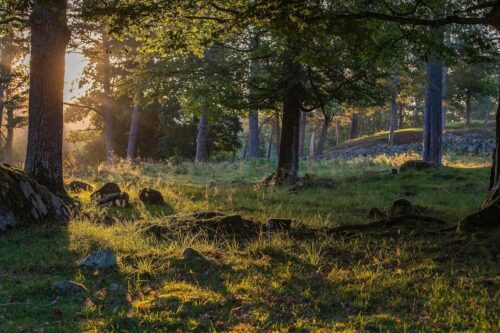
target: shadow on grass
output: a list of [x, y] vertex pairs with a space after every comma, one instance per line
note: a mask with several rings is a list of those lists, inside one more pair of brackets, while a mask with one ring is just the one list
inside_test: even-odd
[[[84, 256], [71, 248], [67, 226], [57, 225], [39, 225], [21, 227], [0, 235], [0, 332], [75, 332], [93, 329], [93, 322], [109, 319], [128, 308], [126, 285], [120, 271], [115, 271], [98, 273], [78, 268], [78, 261]], [[89, 291], [84, 293], [61, 293], [54, 287], [56, 283], [65, 280], [73, 281], [83, 284]], [[112, 282], [120, 286], [114, 293], [109, 293], [109, 286]]]

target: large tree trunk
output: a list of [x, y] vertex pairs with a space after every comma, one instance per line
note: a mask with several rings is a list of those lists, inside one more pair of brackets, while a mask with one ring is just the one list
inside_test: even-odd
[[259, 157], [260, 150], [259, 133], [259, 127], [258, 110], [252, 110], [248, 118], [249, 126], [248, 147], [248, 151], [247, 158], [255, 158]]
[[359, 124], [358, 126], [359, 117], [357, 114], [353, 114], [351, 118], [351, 122], [349, 135], [349, 139], [355, 139], [357, 138], [359, 134], [358, 130]]
[[444, 131], [446, 127], [447, 107], [447, 103], [446, 98], [447, 98], [448, 78], [448, 68], [445, 66], [443, 66], [442, 90], [442, 127], [443, 131]]
[[299, 139], [299, 157], [304, 159], [305, 143], [306, 128], [307, 122], [307, 113], [303, 112], [301, 112], [300, 116], [300, 120]]
[[53, 192], [64, 193], [62, 157], [63, 133], [63, 101], [65, 58], [65, 52], [70, 36], [70, 32], [67, 26], [66, 18], [67, 0], [35, 0], [30, 18], [31, 34], [30, 77], [28, 142], [25, 167], [26, 173]]
[[323, 157], [323, 153], [328, 133], [328, 129], [330, 121], [330, 119], [329, 118], [325, 116], [323, 121], [322, 128], [319, 139], [318, 145], [316, 150], [314, 156], [315, 159], [319, 159]]
[[[425, 100], [424, 125], [424, 135], [423, 156], [423, 160], [429, 162], [433, 163], [438, 167], [442, 166], [442, 84], [443, 64], [441, 60], [437, 59], [436, 55], [433, 52], [429, 57], [427, 68], [427, 84]], [[440, 35], [437, 29], [433, 27], [433, 33], [438, 41]]]
[[106, 154], [106, 160], [108, 164], [112, 164], [114, 155], [113, 129], [112, 110], [111, 87], [111, 70], [109, 49], [110, 47], [107, 34], [104, 28], [102, 28], [102, 66], [102, 75], [103, 97], [103, 110], [104, 130], [104, 134]]
[[131, 161], [133, 160], [136, 148], [137, 138], [139, 126], [140, 109], [139, 105], [134, 105], [132, 112], [131, 122], [130, 127], [126, 157], [127, 161]]
[[500, 139], [500, 90], [499, 92], [499, 102], [496, 114], [496, 148], [493, 154], [493, 161], [491, 169], [490, 188], [488, 196], [481, 210], [466, 217], [464, 221], [461, 222], [460, 227], [463, 231], [473, 231], [482, 228], [489, 228], [498, 227], [500, 224], [500, 151], [499, 147]]
[[399, 69], [395, 68], [393, 78], [393, 89], [391, 103], [390, 127], [389, 132], [389, 143], [390, 145], [394, 145], [395, 134], [397, 119], [398, 106], [397, 102], [398, 92], [397, 86], [398, 82], [398, 70]]
[[12, 27], [9, 27], [8, 33], [0, 40], [1, 47], [0, 66], [0, 144], [2, 141], [2, 131], [5, 102], [7, 99], [7, 91], [11, 78], [11, 66], [15, 56], [15, 51], [13, 46], [14, 40], [14, 31]]
[[196, 145], [196, 151], [195, 162], [197, 163], [206, 162], [208, 159], [207, 143], [208, 131], [208, 119], [205, 113], [201, 113], [199, 120], [197, 136]]
[[466, 127], [469, 128], [471, 127], [471, 123], [472, 105], [471, 107], [472, 94], [470, 89], [467, 89], [466, 92]]
[[280, 116], [279, 112], [276, 112], [275, 115], [274, 120], [276, 132], [275, 135], [276, 133], [276, 156], [279, 157], [280, 151], [281, 130], [280, 123]]
[[301, 78], [301, 65], [294, 60], [293, 52], [287, 52], [284, 57], [283, 67], [285, 83], [283, 99], [283, 113], [282, 128], [279, 157], [276, 175], [279, 181], [289, 179], [293, 180], [298, 177], [299, 161], [299, 137], [300, 115], [302, 105], [303, 89]]

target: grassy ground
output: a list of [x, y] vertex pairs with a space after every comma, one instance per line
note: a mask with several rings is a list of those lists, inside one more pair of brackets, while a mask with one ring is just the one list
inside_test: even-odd
[[[201, 210], [216, 210], [262, 221], [269, 217], [294, 217], [313, 227], [332, 226], [369, 222], [366, 215], [371, 207], [387, 208], [394, 199], [403, 197], [428, 208], [431, 213], [453, 224], [479, 207], [485, 195], [489, 171], [485, 160], [448, 157], [447, 167], [439, 171], [393, 175], [388, 170], [408, 156], [388, 160], [384, 158], [304, 163], [301, 170], [334, 179], [334, 189], [312, 188], [293, 194], [283, 189], [255, 189], [255, 183], [271, 172], [273, 167], [269, 162], [211, 164], [202, 166], [157, 164], [123, 165], [72, 175], [97, 185], [114, 180], [131, 195], [133, 208], [104, 211], [91, 205], [88, 193], [79, 194], [84, 211], [119, 216], [124, 221], [108, 227], [82, 220], [74, 220], [67, 226], [40, 226], [18, 229], [0, 236], [0, 332], [126, 332], [333, 332], [493, 332], [499, 330], [499, 232], [469, 235], [433, 232], [428, 227], [394, 228], [344, 237], [319, 236], [313, 239], [299, 240], [285, 234], [265, 235], [245, 242], [224, 238], [210, 239], [206, 234], [176, 233], [163, 240], [145, 236], [141, 229], [142, 221], [161, 221], [163, 215], [188, 213]], [[119, 256], [118, 268], [111, 272], [88, 271], [77, 267], [78, 260], [91, 252], [108, 246]], [[146, 185], [160, 189], [169, 204], [162, 208], [142, 207], [137, 198], [137, 191]], [[90, 291], [85, 295], [56, 296], [51, 286], [64, 278], [83, 283]], [[204, 259], [181, 259], [185, 247], [193, 247], [204, 254]], [[123, 287], [117, 291], [109, 287], [113, 282]]]

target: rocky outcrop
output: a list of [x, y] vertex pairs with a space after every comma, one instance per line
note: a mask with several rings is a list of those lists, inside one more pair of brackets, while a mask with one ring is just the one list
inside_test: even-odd
[[[389, 156], [407, 153], [422, 153], [422, 143], [418, 142], [413, 143], [394, 145], [390, 145], [385, 143], [381, 143], [367, 147], [362, 144], [344, 148], [335, 149], [329, 152], [326, 156], [331, 159], [343, 158], [347, 159], [364, 156], [368, 156], [389, 155]], [[490, 156], [495, 148], [495, 139], [486, 139], [480, 136], [467, 134], [462, 135], [458, 135], [450, 133], [443, 133], [443, 151], [448, 153], [476, 155], [483, 156]]]
[[51, 222], [69, 222], [69, 211], [62, 201], [45, 187], [39, 184], [25, 175], [23, 171], [9, 167], [4, 165], [0, 165], [0, 232], [14, 227], [19, 224]]

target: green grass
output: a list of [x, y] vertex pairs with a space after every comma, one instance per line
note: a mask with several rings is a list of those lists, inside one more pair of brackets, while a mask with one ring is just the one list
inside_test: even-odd
[[[447, 168], [439, 171], [393, 175], [389, 171], [390, 166], [401, 161], [381, 158], [349, 161], [303, 162], [301, 170], [334, 179], [334, 189], [312, 188], [293, 194], [283, 189], [256, 188], [254, 184], [272, 171], [272, 163], [261, 161], [199, 165], [173, 165], [161, 164], [121, 165], [111, 169], [103, 167], [76, 176], [97, 185], [107, 181], [117, 181], [131, 195], [133, 208], [111, 210], [106, 213], [121, 217], [124, 221], [110, 227], [76, 219], [66, 227], [45, 225], [20, 228], [0, 236], [0, 332], [189, 332], [449, 332], [493, 332], [499, 330], [499, 232], [469, 235], [433, 232], [425, 227], [378, 230], [349, 237], [319, 236], [313, 239], [298, 240], [284, 234], [266, 235], [244, 242], [223, 238], [211, 239], [205, 234], [176, 233], [162, 240], [145, 236], [140, 229], [142, 221], [162, 221], [163, 215], [188, 213], [199, 210], [216, 210], [262, 221], [271, 216], [298, 218], [311, 227], [333, 226], [368, 222], [366, 215], [371, 207], [387, 208], [395, 198], [404, 197], [422, 206], [451, 225], [479, 207], [485, 195], [489, 171], [485, 161], [450, 157]], [[76, 263], [86, 255], [104, 247], [111, 247], [120, 261], [114, 272], [94, 272], [80, 269]], [[137, 201], [137, 192], [148, 185], [161, 190], [169, 205], [163, 208], [146, 208]], [[56, 296], [51, 285], [63, 279], [70, 279], [84, 284], [91, 291], [86, 295]], [[205, 259], [182, 260], [182, 250], [190, 246], [203, 253]], [[85, 211], [106, 214], [90, 204], [88, 192], [80, 196]], [[112, 282], [123, 286], [123, 292], [113, 293], [109, 287]]]

